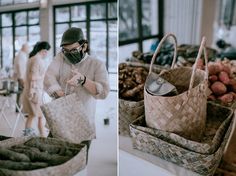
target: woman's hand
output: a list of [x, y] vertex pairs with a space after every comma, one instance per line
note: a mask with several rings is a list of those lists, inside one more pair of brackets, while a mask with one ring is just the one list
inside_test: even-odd
[[85, 76], [80, 73], [76, 70], [72, 70], [72, 72], [74, 76], [68, 81], [67, 82], [68, 84], [72, 86], [76, 86], [80, 85], [84, 82]]

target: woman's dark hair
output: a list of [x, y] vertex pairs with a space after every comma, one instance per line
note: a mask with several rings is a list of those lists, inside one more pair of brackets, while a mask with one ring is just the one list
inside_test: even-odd
[[37, 42], [34, 46], [33, 50], [30, 52], [29, 57], [30, 58], [34, 56], [40, 51], [44, 49], [49, 50], [51, 47], [49, 43], [45, 41], [39, 41], [41, 42]]
[[89, 53], [90, 49], [89, 47], [88, 40], [82, 39], [83, 40], [79, 40], [78, 42], [81, 46], [83, 44], [87, 44], [87, 49], [84, 51]]

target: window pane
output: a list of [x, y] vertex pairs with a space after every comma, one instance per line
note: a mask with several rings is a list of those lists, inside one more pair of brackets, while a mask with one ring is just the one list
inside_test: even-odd
[[[142, 18], [143, 36], [148, 36], [158, 34], [158, 13], [157, 15], [158, 9], [158, 1], [156, 0], [142, 0]], [[151, 20], [151, 19], [155, 19], [156, 20]]]
[[116, 18], [117, 16], [117, 3], [109, 3], [108, 6], [108, 17], [111, 18]]
[[15, 14], [15, 21], [16, 25], [22, 25], [26, 24], [27, 12], [19, 12]]
[[12, 32], [12, 28], [2, 28], [2, 43], [6, 45], [3, 46], [3, 67], [9, 66], [8, 67], [12, 66], [13, 56], [13, 43]]
[[1, 18], [2, 16], [2, 26], [11, 26], [12, 24], [12, 14], [8, 13], [6, 14], [2, 14]]
[[64, 7], [66, 8], [57, 8], [56, 11], [56, 22], [62, 22], [69, 21], [69, 7]]
[[40, 41], [40, 28], [37, 24], [37, 26], [30, 26], [29, 29], [29, 45], [33, 45], [37, 42]]
[[102, 19], [106, 18], [106, 4], [104, 3], [100, 3], [102, 4], [97, 4], [91, 5], [91, 11], [90, 9], [91, 15], [91, 19]]
[[15, 30], [15, 53], [19, 51], [21, 48], [23, 44], [27, 42], [27, 30], [26, 26], [22, 26], [24, 27], [16, 27]]
[[91, 55], [92, 55], [101, 60], [105, 63], [106, 63], [106, 23], [102, 21], [98, 21], [100, 22], [91, 22], [90, 37], [90, 43]]
[[71, 9], [71, 20], [73, 21], [86, 20], [86, 6], [85, 6], [79, 5], [81, 6], [72, 6]]
[[38, 24], [39, 22], [39, 11], [37, 10], [33, 11], [29, 11], [28, 16], [29, 20], [28, 21], [29, 24]]
[[60, 51], [60, 45], [62, 36], [65, 31], [69, 28], [69, 24], [57, 24], [56, 27], [56, 53]]
[[1, 0], [1, 5], [6, 5], [13, 4], [13, 0]]
[[155, 52], [155, 50], [157, 46], [157, 40], [159, 39], [151, 39], [143, 41], [143, 52], [151, 52], [149, 51], [154, 52]]
[[119, 11], [119, 40], [122, 41], [129, 39], [137, 38], [138, 36], [137, 21], [136, 16], [137, 18], [137, 10], [136, 5], [137, 7], [136, 1], [130, 0], [120, 0]]
[[109, 69], [108, 67], [109, 72], [117, 72], [117, 44], [118, 46], [117, 41], [117, 22], [115, 21], [111, 21], [113, 22], [109, 22], [109, 48], [108, 46], [109, 54], [108, 58], [109, 60]]
[[137, 43], [133, 43], [135, 44], [131, 44], [122, 46], [119, 47], [119, 62], [124, 62], [127, 60], [125, 59], [131, 58], [132, 54], [133, 51], [137, 51], [138, 49], [138, 45]]
[[86, 30], [86, 22], [78, 22], [76, 23], [71, 23], [71, 27], [76, 27], [81, 28], [84, 34], [85, 39], [87, 36], [86, 35], [87, 31]]

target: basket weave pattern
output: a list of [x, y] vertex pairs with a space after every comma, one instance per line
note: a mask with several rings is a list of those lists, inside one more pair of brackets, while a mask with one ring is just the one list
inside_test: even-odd
[[[154, 55], [153, 56], [151, 66], [150, 64], [149, 74], [153, 74], [152, 69], [152, 64], [156, 56], [159, 51], [162, 44], [169, 36], [173, 37], [175, 42], [175, 53], [172, 65], [172, 69], [162, 72], [158, 75], [160, 76], [172, 84], [176, 87], [179, 93], [178, 95], [169, 97], [167, 96], [155, 96], [147, 92], [146, 88], [144, 88], [144, 93], [145, 115], [147, 126], [169, 132], [173, 132], [187, 138], [192, 140], [199, 141], [202, 135], [205, 128], [206, 109], [207, 99], [206, 90], [207, 92], [207, 87], [208, 71], [196, 70], [196, 63], [193, 68], [187, 67], [173, 68], [176, 58], [176, 48], [177, 44], [175, 36], [172, 34], [167, 34], [161, 41]], [[205, 45], [205, 41], [203, 38], [196, 62], [199, 60]], [[204, 51], [205, 61], [207, 63], [206, 53]]]

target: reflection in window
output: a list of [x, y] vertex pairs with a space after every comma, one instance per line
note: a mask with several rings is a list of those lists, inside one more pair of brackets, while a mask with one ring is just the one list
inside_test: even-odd
[[27, 19], [26, 21], [27, 16], [27, 12], [17, 12], [19, 13], [15, 13], [15, 21], [16, 25], [25, 25], [27, 22], [26, 23]]
[[108, 17], [111, 18], [116, 18], [117, 16], [117, 4], [115, 3], [109, 3], [108, 6]]
[[91, 55], [101, 60], [105, 63], [106, 63], [106, 23], [104, 22], [91, 22], [90, 35], [90, 37]]
[[37, 41], [40, 41], [40, 28], [37, 24], [37, 26], [33, 26], [29, 27], [29, 43], [30, 45], [34, 45]]
[[6, 14], [2, 14], [1, 17], [2, 22], [2, 26], [11, 26], [12, 24], [12, 14], [10, 13], [4, 13]]
[[[21, 26], [23, 27], [16, 27], [15, 30], [15, 50], [18, 51], [20, 50], [22, 45], [27, 42], [27, 27], [25, 26]], [[16, 55], [16, 52], [15, 53]]]
[[100, 4], [92, 4], [91, 7], [91, 19], [102, 19], [106, 18], [106, 4], [104, 3]]
[[56, 22], [64, 22], [69, 20], [69, 7], [64, 7], [66, 8], [57, 8], [56, 11]]
[[2, 31], [2, 45], [4, 45], [2, 52], [3, 54], [3, 67], [10, 67], [12, 65], [13, 57], [13, 47], [12, 42], [13, 44], [12, 32], [12, 28], [3, 28]]
[[0, 0], [0, 4], [3, 5], [7, 5], [20, 4], [29, 3], [38, 2], [41, 0]]
[[137, 38], [138, 36], [138, 32], [137, 21], [136, 16], [137, 18], [137, 10], [136, 5], [137, 7], [136, 1], [132, 0], [120, 0], [119, 11], [122, 13], [119, 13], [119, 40], [121, 41], [129, 39]]
[[[157, 6], [157, 2], [159, 1], [153, 0], [142, 0], [142, 26], [143, 36], [149, 36], [154, 35], [158, 33], [158, 28], [157, 30], [158, 24]], [[151, 19], [155, 19], [156, 20], [151, 20]]]
[[29, 11], [28, 14], [28, 19], [29, 17], [28, 23], [31, 24], [35, 24], [39, 23], [39, 11], [38, 10], [36, 11]]
[[73, 21], [86, 20], [86, 6], [82, 6], [83, 5], [79, 6], [72, 6], [71, 9], [71, 20]]

